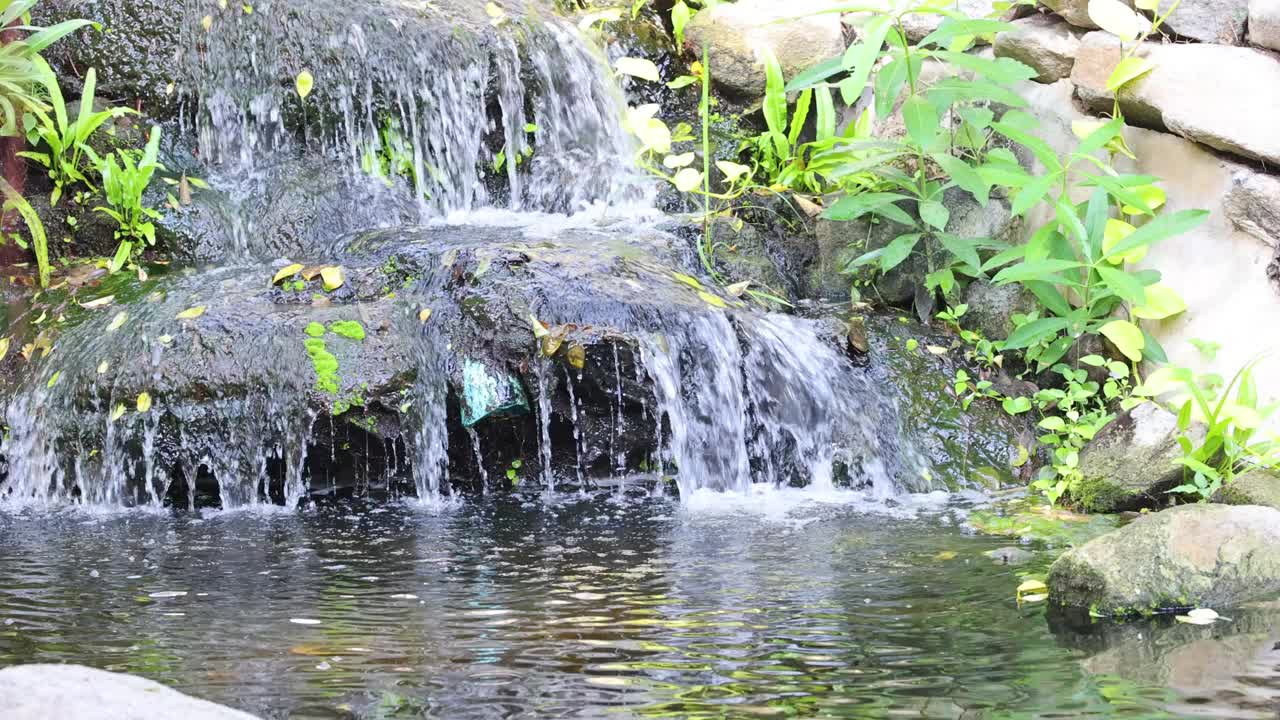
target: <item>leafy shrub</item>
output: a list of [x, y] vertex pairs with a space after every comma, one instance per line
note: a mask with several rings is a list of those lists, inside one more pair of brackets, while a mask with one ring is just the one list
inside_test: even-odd
[[90, 148], [85, 148], [102, 177], [103, 189], [108, 206], [101, 206], [94, 209], [116, 220], [118, 226], [115, 235], [119, 245], [108, 267], [111, 272], [118, 271], [146, 246], [154, 246], [156, 242], [154, 220], [161, 217], [159, 212], [144, 204], [143, 197], [155, 172], [164, 168], [157, 160], [161, 131], [159, 127], [152, 127], [146, 147], [141, 151], [120, 150], [100, 158]]

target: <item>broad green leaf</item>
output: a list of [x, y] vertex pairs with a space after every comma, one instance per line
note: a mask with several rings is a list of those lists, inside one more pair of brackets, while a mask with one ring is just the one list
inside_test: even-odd
[[1134, 276], [1122, 269], [1114, 268], [1104, 264], [1095, 268], [1107, 288], [1132, 306], [1140, 304], [1144, 301], [1145, 297], [1144, 287]]
[[1122, 209], [1124, 213], [1132, 215], [1143, 214], [1153, 214], [1147, 210], [1153, 211], [1158, 209], [1164, 205], [1167, 199], [1166, 191], [1154, 184], [1146, 184], [1133, 187], [1133, 190], [1141, 201], [1145, 208], [1126, 199], [1126, 204]]
[[1135, 56], [1122, 58], [1108, 78], [1106, 86], [1108, 91], [1117, 91], [1128, 83], [1154, 69], [1155, 64], [1149, 60]]
[[1114, 320], [1099, 328], [1099, 332], [1114, 344], [1119, 351], [1126, 357], [1135, 362], [1141, 361], [1143, 356], [1142, 352], [1145, 346], [1145, 339], [1142, 332], [1137, 326], [1130, 322], [1122, 320]]
[[912, 233], [899, 236], [886, 246], [880, 256], [881, 269], [886, 272], [900, 264], [908, 258], [923, 234], [918, 233]]
[[1020, 349], [1035, 345], [1046, 339], [1053, 337], [1070, 326], [1070, 322], [1067, 318], [1052, 317], [1035, 320], [1017, 327], [1003, 344], [1004, 349]]
[[1056, 152], [1044, 141], [1015, 126], [1006, 120], [1011, 113], [1007, 113], [1001, 121], [992, 123], [992, 128], [1009, 139], [1028, 148], [1048, 171], [1050, 175], [1054, 174], [1062, 168]]
[[835, 136], [836, 122], [836, 115], [830, 88], [821, 86], [814, 89], [816, 110], [816, 141], [821, 142], [831, 139]]
[[825, 82], [832, 76], [845, 71], [843, 57], [835, 57], [817, 64], [793, 78], [785, 89], [789, 92], [796, 92], [808, 88], [817, 86]]
[[[841, 62], [842, 67], [850, 72], [849, 77], [842, 84], [842, 88], [847, 86], [855, 98], [860, 96], [874, 67], [885, 39], [892, 25], [893, 17], [887, 14], [876, 16], [863, 27], [863, 41], [850, 46], [844, 55]], [[794, 89], [801, 89], [806, 86], [793, 81]]]
[[1151, 220], [1121, 241], [1105, 254], [1109, 260], [1113, 257], [1125, 255], [1135, 249], [1152, 245], [1196, 228], [1208, 218], [1209, 212], [1205, 210], [1185, 210], [1159, 216]]
[[852, 220], [857, 219], [883, 206], [889, 205], [898, 201], [910, 199], [907, 196], [895, 193], [862, 193], [841, 198], [823, 213], [823, 217], [835, 220]]
[[879, 70], [874, 83], [875, 111], [877, 117], [882, 120], [891, 114], [908, 76], [908, 61], [902, 57], [890, 62]]
[[959, 37], [990, 34], [1007, 31], [1018, 27], [1012, 24], [998, 20], [978, 18], [974, 19], [948, 17], [940, 24], [938, 28], [924, 37], [917, 45], [921, 47], [932, 45], [940, 48], [946, 46], [953, 39]]
[[981, 262], [976, 242], [972, 239], [959, 237], [946, 233], [939, 233], [937, 237], [947, 251], [962, 263], [973, 271], [981, 272]]
[[1114, 265], [1119, 265], [1125, 263], [1135, 263], [1143, 259], [1147, 253], [1148, 247], [1139, 247], [1124, 255], [1110, 255], [1111, 251], [1123, 240], [1137, 230], [1134, 226], [1126, 222], [1115, 219], [1108, 219], [1106, 225], [1103, 244], [1103, 253], [1108, 256], [1106, 261]]
[[1020, 263], [1006, 268], [998, 273], [993, 280], [997, 284], [1006, 284], [1012, 282], [1020, 282], [1041, 280], [1051, 282], [1059, 282], [1063, 280], [1059, 273], [1080, 268], [1084, 265], [1077, 261], [1050, 258]]
[[942, 203], [935, 200], [927, 200], [919, 203], [919, 210], [921, 218], [925, 223], [940, 231], [945, 231], [950, 215], [950, 211]]
[[1030, 398], [1022, 397], [1006, 397], [1002, 402], [1002, 406], [1006, 413], [1010, 415], [1018, 415], [1029, 411], [1033, 407]]
[[1036, 70], [1016, 60], [1007, 57], [989, 58], [962, 52], [941, 51], [934, 54], [938, 58], [955, 66], [971, 70], [993, 82], [1005, 85], [1031, 80], [1039, 74]]
[[1162, 320], [1180, 314], [1187, 309], [1185, 302], [1177, 292], [1166, 285], [1160, 284], [1155, 284], [1144, 288], [1144, 301], [1139, 305], [1133, 308], [1133, 314], [1138, 318], [1153, 320]]
[[984, 207], [988, 204], [991, 185], [975, 170], [964, 160], [945, 153], [936, 153], [930, 156], [950, 177], [955, 184], [972, 195]]
[[939, 119], [937, 110], [934, 105], [922, 96], [915, 95], [908, 98], [902, 107], [901, 111], [905, 126], [910, 137], [918, 145], [925, 148], [931, 147], [939, 131]]

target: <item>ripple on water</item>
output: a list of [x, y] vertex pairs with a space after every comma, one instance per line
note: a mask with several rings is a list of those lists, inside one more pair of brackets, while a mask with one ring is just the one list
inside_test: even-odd
[[457, 502], [441, 513], [407, 505], [322, 507], [302, 513], [95, 513], [65, 510], [0, 514], [0, 665], [22, 662], [76, 662], [153, 677], [185, 691], [270, 717], [325, 716], [489, 718], [506, 717], [912, 717], [1272, 717], [1280, 695], [1279, 613], [1273, 608], [1231, 613], [1235, 622], [1206, 628], [1172, 624], [1078, 628], [1045, 619], [1043, 607], [1017, 607], [1012, 597], [1020, 569], [994, 564], [982, 554], [1003, 542], [961, 533], [950, 499], [938, 495], [885, 501], [833, 491], [823, 497], [758, 489], [743, 497], [697, 497], [681, 508], [664, 499], [568, 495], [547, 506], [518, 497]]

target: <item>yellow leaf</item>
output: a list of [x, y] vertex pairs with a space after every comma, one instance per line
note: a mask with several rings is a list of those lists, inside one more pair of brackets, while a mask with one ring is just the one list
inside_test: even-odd
[[943, 551], [934, 556], [934, 559], [940, 561], [946, 561], [951, 560], [957, 557], [957, 553], [953, 551]]
[[142, 392], [137, 396], [136, 403], [136, 410], [140, 413], [148, 413], [152, 406], [152, 399], [148, 392]]
[[1089, 0], [1087, 13], [1090, 19], [1101, 28], [1127, 42], [1132, 41], [1150, 28], [1150, 21], [1137, 14], [1130, 8], [1119, 0]]
[[733, 183], [750, 172], [751, 168], [747, 166], [727, 161], [716, 161], [716, 166], [723, 172], [728, 182]]
[[122, 403], [118, 403], [114, 408], [110, 417], [111, 422], [114, 422], [124, 415], [126, 411], [126, 406]]
[[1025, 593], [1039, 591], [1048, 589], [1044, 582], [1036, 580], [1027, 580], [1017, 587], [1017, 593], [1020, 595]]
[[664, 158], [663, 163], [667, 168], [672, 169], [683, 168], [689, 166], [695, 160], [695, 153], [691, 152], [679, 155], [669, 155]]
[[721, 308], [729, 308], [728, 304], [721, 298], [715, 295], [705, 291], [699, 291], [698, 294], [701, 299], [708, 304], [714, 307]]
[[531, 312], [529, 316], [530, 323], [536, 339], [542, 339], [550, 334], [546, 326], [537, 319]]
[[418, 313], [418, 318], [421, 323], [424, 323], [428, 321], [432, 315], [433, 311], [431, 308], [425, 308]]
[[660, 82], [660, 75], [657, 67], [652, 61], [642, 58], [623, 57], [617, 60], [615, 67], [618, 73], [653, 82]]
[[308, 95], [312, 92], [314, 85], [314, 78], [308, 70], [304, 70], [297, 75], [295, 82], [295, 89], [301, 99], [305, 100]]
[[1145, 348], [1145, 338], [1139, 328], [1131, 322], [1120, 320], [1115, 320], [1104, 325], [1098, 330], [1102, 335], [1112, 342], [1121, 353], [1134, 362], [1140, 362], [1142, 358], [1142, 352]]
[[944, 347], [935, 345], [929, 345], [925, 348], [932, 354], [940, 356], [947, 354], [948, 349]]
[[1165, 319], [1184, 312], [1187, 308], [1186, 303], [1177, 292], [1167, 285], [1157, 283], [1145, 288], [1145, 301], [1143, 305], [1133, 309], [1133, 314], [1141, 319], [1160, 320]]
[[201, 21], [201, 25], [206, 32], [211, 31], [213, 20], [212, 15], [205, 15]]
[[206, 306], [199, 306], [193, 307], [180, 313], [176, 317], [176, 319], [181, 320], [195, 319], [204, 314], [206, 310]]
[[320, 273], [323, 285], [325, 291], [333, 291], [343, 286], [345, 282], [344, 272], [341, 267], [335, 266], [331, 266], [321, 269]]
[[273, 284], [277, 284], [283, 280], [286, 279], [303, 270], [305, 266], [295, 263], [283, 268], [274, 275], [272, 282]]
[[[1134, 226], [1126, 222], [1115, 219], [1108, 219], [1105, 224], [1103, 248], [1104, 254], [1109, 254], [1111, 250], [1136, 230]], [[1149, 247], [1144, 245], [1118, 256], [1106, 258], [1108, 262], [1114, 265], [1119, 265], [1125, 263], [1136, 263], [1143, 259]]]
[[690, 192], [696, 189], [702, 184], [703, 178], [702, 172], [692, 168], [686, 168], [679, 171], [674, 177], [673, 182], [676, 188], [681, 192]]
[[105, 307], [111, 304], [114, 300], [114, 295], [107, 295], [85, 303], [80, 303], [81, 307], [87, 309], [95, 309]]
[[11, 342], [9, 337], [5, 337], [0, 340], [0, 360], [2, 360], [6, 357], [8, 352], [10, 348], [10, 342]]
[[127, 313], [123, 311], [119, 311], [113, 318], [107, 328], [109, 332], [119, 329], [124, 324], [127, 319]]
[[672, 275], [675, 279], [691, 287], [696, 290], [702, 290], [703, 287], [699, 280], [691, 276], [677, 272], [673, 272]]
[[584, 368], [585, 364], [585, 348], [577, 344], [572, 344], [567, 353], [567, 358], [571, 366], [580, 370]]
[[741, 297], [751, 285], [751, 281], [747, 280], [727, 286], [725, 289], [729, 294], [735, 297]]

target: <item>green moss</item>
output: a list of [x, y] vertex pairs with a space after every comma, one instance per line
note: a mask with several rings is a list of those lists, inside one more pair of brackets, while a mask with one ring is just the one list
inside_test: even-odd
[[322, 338], [326, 331], [323, 325], [317, 322], [311, 322], [305, 329], [305, 333], [312, 338]]
[[329, 325], [329, 331], [339, 336], [358, 341], [363, 341], [366, 336], [363, 326], [357, 321], [335, 321]]
[[307, 352], [312, 361], [317, 380], [317, 390], [337, 396], [339, 390], [339, 378], [338, 374], [339, 364], [337, 358], [327, 350], [323, 339], [317, 338], [310, 338], [303, 342]]
[[1082, 480], [1073, 483], [1068, 491], [1071, 501], [1084, 511], [1098, 513], [1115, 512], [1131, 502], [1133, 498], [1132, 494], [1117, 486], [1104, 480], [1095, 478]]

